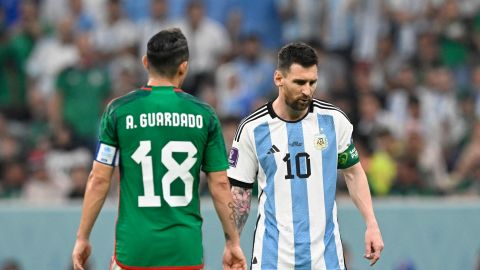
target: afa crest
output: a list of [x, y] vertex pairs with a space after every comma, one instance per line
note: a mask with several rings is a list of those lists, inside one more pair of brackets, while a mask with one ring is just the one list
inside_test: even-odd
[[314, 136], [314, 145], [315, 149], [319, 150], [323, 150], [328, 147], [328, 140], [325, 134], [318, 134]]

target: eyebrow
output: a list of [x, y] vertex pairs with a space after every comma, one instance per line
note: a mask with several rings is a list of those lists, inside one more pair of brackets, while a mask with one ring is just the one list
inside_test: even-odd
[[317, 82], [317, 79], [313, 80], [296, 79], [295, 79], [293, 81], [294, 83], [302, 85], [308, 82], [311, 84], [313, 84]]

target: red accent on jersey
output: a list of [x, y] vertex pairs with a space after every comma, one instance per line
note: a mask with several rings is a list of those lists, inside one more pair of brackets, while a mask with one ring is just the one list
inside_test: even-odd
[[[150, 86], [145, 86], [141, 88], [142, 90], [151, 91], [152, 91], [152, 87]], [[177, 92], [185, 92], [181, 89], [179, 88], [174, 88], [174, 91]]]
[[118, 266], [119, 266], [123, 269], [130, 270], [199, 270], [203, 269], [204, 264], [193, 266], [167, 266], [147, 267], [143, 267], [127, 266], [120, 263], [118, 261], [115, 256], [115, 258], [114, 258]]

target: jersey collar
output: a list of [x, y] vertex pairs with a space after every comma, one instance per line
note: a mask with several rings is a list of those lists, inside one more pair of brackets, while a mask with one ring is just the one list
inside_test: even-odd
[[290, 123], [296, 123], [302, 121], [309, 113], [313, 112], [314, 107], [313, 106], [313, 101], [310, 103], [309, 108], [307, 112], [304, 116], [297, 120], [293, 121], [291, 121], [283, 119], [277, 115], [273, 109], [273, 101], [271, 101], [267, 103], [267, 108], [269, 115], [273, 118], [277, 118], [285, 122]]
[[177, 88], [173, 86], [153, 86], [147, 85], [145, 86], [144, 86], [140, 89], [147, 91], [168, 91], [183, 92], [183, 90], [179, 88]]

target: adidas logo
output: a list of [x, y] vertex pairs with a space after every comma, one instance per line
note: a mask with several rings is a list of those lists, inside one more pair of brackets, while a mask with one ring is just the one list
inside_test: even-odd
[[274, 145], [272, 145], [272, 146], [267, 153], [268, 154], [273, 154], [281, 151]]
[[255, 256], [252, 261], [252, 264], [257, 264], [258, 262], [257, 263], [257, 259]]

